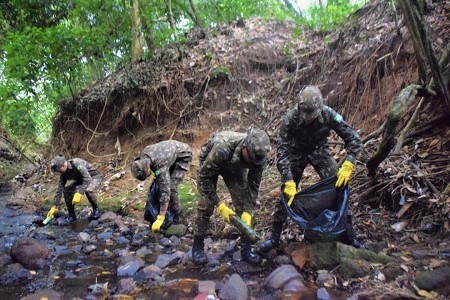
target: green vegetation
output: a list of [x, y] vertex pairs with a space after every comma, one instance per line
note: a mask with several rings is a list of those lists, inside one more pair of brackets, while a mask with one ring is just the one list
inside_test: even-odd
[[200, 196], [195, 185], [192, 181], [185, 181], [179, 185], [179, 189], [180, 204], [183, 211], [188, 214], [194, 213], [194, 209], [196, 208], [198, 200], [200, 199]]
[[[53, 118], [61, 101], [74, 97], [83, 89], [94, 81], [110, 74], [122, 66], [140, 58], [150, 58], [156, 48], [173, 43], [178, 46], [185, 37], [185, 33], [195, 27], [214, 28], [223, 23], [254, 17], [283, 20], [296, 20], [300, 25], [323, 30], [327, 30], [346, 21], [348, 15], [358, 7], [352, 1], [332, 0], [324, 7], [312, 7], [304, 16], [293, 8], [289, 1], [269, 0], [198, 0], [188, 1], [174, 0], [170, 1], [66, 0], [36, 0], [30, 1], [12, 0], [0, 2], [0, 109], [3, 113], [0, 124], [7, 131], [10, 138], [25, 152], [42, 151], [51, 134]], [[216, 75], [229, 75], [231, 70], [218, 67]], [[290, 53], [294, 49], [284, 49]], [[213, 52], [205, 55], [213, 57]]]

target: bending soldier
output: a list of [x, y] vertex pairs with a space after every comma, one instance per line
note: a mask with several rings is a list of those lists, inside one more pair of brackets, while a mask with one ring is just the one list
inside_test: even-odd
[[[83, 194], [85, 194], [92, 207], [93, 210], [88, 219], [95, 220], [100, 217], [100, 212], [95, 195], [95, 191], [101, 182], [103, 178], [102, 174], [88, 162], [80, 158], [75, 158], [68, 160], [60, 154], [51, 160], [50, 166], [52, 171], [61, 173], [57, 190], [54, 202], [56, 206], [59, 206], [63, 194], [64, 194], [64, 198], [69, 214], [70, 222], [76, 221], [76, 217], [74, 205], [80, 202]], [[66, 186], [67, 181], [72, 180], [74, 181]]]
[[[240, 133], [229, 131], [220, 132], [214, 135], [202, 148], [200, 156], [200, 164], [198, 174], [198, 188], [201, 195], [197, 208], [197, 214], [194, 226], [194, 241], [192, 251], [192, 256], [194, 264], [204, 264], [209, 260], [204, 252], [204, 238], [209, 227], [210, 218], [216, 205], [220, 215], [228, 222], [230, 222], [230, 216], [237, 213], [247, 225], [251, 227], [252, 212], [256, 204], [262, 173], [270, 151], [270, 143], [268, 135], [262, 130], [253, 127], [246, 133]], [[241, 253], [243, 260], [255, 265], [259, 264], [263, 258], [251, 251], [251, 242], [241, 235]], [[226, 206], [225, 202], [221, 201], [218, 196], [216, 190], [219, 175], [221, 175], [230, 193], [236, 212]]]
[[[277, 167], [282, 176], [284, 183], [283, 191], [288, 198], [288, 205], [290, 206], [297, 191], [304, 169], [310, 163], [322, 179], [337, 175], [336, 187], [346, 186], [354, 168], [356, 158], [362, 146], [358, 133], [344, 121], [342, 116], [329, 107], [324, 105], [320, 90], [315, 86], [307, 86], [299, 95], [297, 107], [287, 112], [283, 117], [279, 135], [277, 151]], [[274, 217], [271, 237], [259, 245], [258, 252], [265, 253], [280, 244], [280, 237], [287, 214], [280, 201], [277, 207]], [[327, 140], [330, 130], [334, 130], [344, 141], [347, 154], [345, 162], [339, 169], [336, 161], [332, 156]], [[364, 247], [355, 237], [353, 229], [351, 216], [349, 210], [347, 218], [347, 228], [344, 242], [358, 248]]]
[[187, 144], [174, 140], [167, 140], [145, 147], [142, 151], [139, 157], [134, 160], [131, 166], [131, 170], [134, 177], [139, 180], [143, 181], [152, 174], [159, 184], [160, 202], [160, 210], [156, 220], [152, 225], [152, 232], [159, 232], [161, 227], [164, 222], [168, 208], [174, 215], [173, 223], [179, 223], [181, 215], [180, 206], [180, 202], [178, 192], [178, 187], [187, 172], [192, 161], [192, 153], [191, 149]]

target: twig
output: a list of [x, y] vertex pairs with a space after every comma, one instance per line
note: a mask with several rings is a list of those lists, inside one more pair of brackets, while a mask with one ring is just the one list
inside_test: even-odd
[[413, 114], [407, 124], [399, 135], [394, 151], [394, 153], [399, 153], [403, 144], [406, 135], [411, 129], [413, 124], [417, 118], [419, 112], [421, 108], [425, 98], [423, 97], [422, 97], [419, 102]]
[[12, 142], [2, 135], [0, 136], [13, 147], [14, 147], [15, 150], [19, 152], [22, 156], [26, 158], [26, 160], [27, 160], [36, 167], [38, 166], [26, 156], [20, 149], [15, 146]]

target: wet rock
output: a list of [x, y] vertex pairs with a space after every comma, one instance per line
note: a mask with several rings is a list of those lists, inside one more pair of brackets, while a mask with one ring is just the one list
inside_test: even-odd
[[11, 256], [13, 260], [20, 263], [24, 266], [28, 268], [39, 269], [46, 265], [45, 260], [49, 257], [50, 251], [47, 247], [41, 244], [35, 240], [27, 238], [16, 239], [11, 249]]
[[122, 265], [126, 263], [134, 260], [137, 261], [140, 267], [143, 267], [145, 264], [144, 260], [137, 256], [129, 253], [120, 258], [119, 263], [119, 264], [123, 264]]
[[93, 245], [86, 245], [88, 246], [83, 246], [81, 249], [82, 252], [86, 254], [88, 254], [96, 250], [97, 248], [97, 246]]
[[167, 247], [171, 246], [172, 243], [169, 238], [165, 237], [163, 237], [162, 239], [161, 237], [160, 243], [162, 246]]
[[82, 241], [84, 243], [88, 242], [90, 240], [90, 236], [89, 234], [84, 232], [80, 232], [78, 235], [78, 239]]
[[294, 289], [300, 290], [304, 289], [303, 278], [302, 276], [296, 269], [293, 265], [283, 265], [274, 270], [265, 280], [264, 284], [268, 290], [273, 291], [279, 290], [288, 291], [296, 291]]
[[238, 274], [233, 274], [221, 288], [218, 294], [219, 298], [223, 300], [247, 300], [248, 298], [248, 290], [246, 284]]
[[174, 235], [169, 238], [169, 239], [171, 242], [173, 246], [176, 246], [180, 244], [180, 239], [176, 236]]
[[133, 292], [135, 290], [136, 286], [136, 285], [133, 279], [131, 278], [124, 278], [119, 281], [117, 285], [117, 292], [120, 294], [129, 294]]
[[180, 251], [176, 251], [176, 252], [169, 254], [163, 254], [159, 255], [155, 263], [155, 265], [161, 268], [161, 269], [166, 267], [172, 265], [180, 263], [183, 258], [184, 254], [184, 253]]
[[333, 276], [325, 270], [320, 270], [319, 269], [318, 274], [316, 281], [316, 285], [320, 287], [324, 287], [326, 283], [329, 286], [334, 286], [335, 281]]
[[124, 233], [128, 232], [131, 230], [125, 224], [121, 218], [115, 218], [113, 224], [113, 228], [117, 229], [119, 232]]
[[42, 289], [44, 290], [39, 290], [35, 292], [34, 293], [21, 298], [20, 300], [40, 300], [45, 299], [60, 300], [64, 299], [64, 294], [60, 292], [55, 291], [50, 289]]
[[223, 255], [226, 256], [231, 256], [236, 252], [239, 250], [237, 245], [235, 241], [232, 241], [225, 247]]
[[7, 265], [4, 269], [3, 275], [0, 278], [0, 284], [5, 285], [21, 285], [26, 283], [33, 278], [33, 276], [30, 272], [29, 270], [25, 269], [22, 265], [18, 263]]
[[98, 223], [102, 223], [106, 222], [113, 221], [117, 218], [117, 215], [113, 212], [106, 212], [105, 214], [104, 212], [98, 220]]
[[290, 258], [286, 255], [281, 255], [277, 256], [274, 260], [275, 263], [280, 266], [283, 265], [291, 264], [292, 262]]
[[175, 280], [168, 283], [165, 287], [164, 293], [167, 299], [192, 299], [197, 294], [198, 286], [198, 280], [194, 279], [181, 279], [179, 280]]
[[134, 278], [137, 280], [141, 280], [154, 279], [159, 276], [161, 276], [162, 272], [160, 268], [158, 266], [154, 265], [149, 265], [142, 269], [137, 272]]
[[164, 246], [157, 244], [159, 245], [155, 245], [155, 251], [156, 251], [160, 252], [164, 250], [166, 248]]
[[63, 272], [62, 277], [66, 279], [70, 279], [77, 278], [77, 276], [73, 273], [69, 271], [64, 271], [64, 274]]
[[325, 288], [322, 287], [317, 290], [317, 300], [330, 300], [330, 296]]
[[350, 278], [363, 277], [369, 274], [371, 270], [371, 264], [364, 260], [358, 260], [347, 258], [346, 259], [345, 257], [341, 259], [341, 263], [338, 269], [338, 274], [344, 278]]
[[448, 296], [450, 293], [450, 284], [449, 286], [450, 278], [450, 266], [443, 267], [437, 268], [431, 271], [421, 271], [417, 273], [415, 281], [419, 288], [428, 291], [435, 291], [443, 295]]
[[139, 262], [137, 260], [133, 260], [119, 266], [117, 270], [117, 276], [132, 276], [139, 270], [140, 266]]
[[185, 235], [187, 229], [185, 225], [181, 224], [177, 224], [169, 227], [164, 233], [166, 237], [177, 236], [177, 237], [181, 237], [184, 235]]
[[100, 241], [110, 240], [112, 236], [113, 232], [105, 232], [97, 234], [97, 239]]
[[136, 236], [134, 237], [133, 238], [131, 245], [136, 247], [144, 245], [144, 241], [143, 238], [136, 238]]
[[11, 263], [12, 261], [11, 256], [5, 254], [1, 254], [3, 255], [0, 255], [0, 269], [1, 269], [6, 265]]
[[136, 255], [140, 257], [142, 257], [150, 254], [154, 252], [150, 249], [149, 249], [145, 246], [144, 246], [140, 248], [136, 251]]
[[73, 254], [71, 253], [75, 252], [71, 249], [69, 249], [65, 246], [55, 246], [54, 254], [57, 256], [61, 256]]
[[126, 238], [122, 236], [121, 236], [117, 238], [115, 238], [115, 242], [120, 245], [124, 245], [129, 243], [131, 241]]
[[208, 261], [206, 265], [208, 267], [212, 267], [210, 268], [216, 267], [220, 265], [220, 263], [218, 259], [217, 255], [212, 255], [208, 256]]
[[95, 228], [99, 226], [99, 222], [97, 220], [93, 220], [89, 223], [88, 227], [91, 228]]

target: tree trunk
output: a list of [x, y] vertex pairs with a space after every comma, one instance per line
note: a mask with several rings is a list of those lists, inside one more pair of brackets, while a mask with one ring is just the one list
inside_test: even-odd
[[193, 2], [193, 0], [189, 0], [189, 4], [192, 11], [192, 18], [194, 22], [195, 26], [196, 27], [201, 28], [201, 23], [195, 6]]
[[374, 176], [379, 165], [389, 154], [395, 145], [395, 140], [394, 142], [397, 127], [404, 114], [408, 109], [410, 105], [413, 101], [417, 93], [417, 89], [421, 87], [418, 85], [409, 85], [402, 90], [396, 97], [391, 104], [389, 110], [387, 119], [386, 124], [383, 131], [383, 137], [380, 146], [378, 150], [368, 161], [366, 165], [368, 170], [369, 176]]
[[176, 35], [176, 28], [174, 20], [172, 11], [172, 7], [171, 0], [165, 0], [167, 12], [168, 21], [170, 26], [173, 31], [174, 35]]
[[143, 52], [143, 44], [141, 36], [141, 22], [139, 14], [139, 0], [132, 0], [131, 13], [131, 20], [132, 42], [132, 49], [131, 53], [133, 62], [138, 60], [142, 58]]
[[429, 66], [438, 92], [443, 99], [448, 111], [450, 112], [450, 94], [441, 72], [440, 67], [435, 55], [430, 41], [428, 37], [427, 27], [423, 19], [424, 2], [417, 0], [399, 0], [398, 2], [404, 16], [404, 22], [411, 36], [418, 64], [420, 84], [425, 87], [428, 83], [427, 76], [427, 70]]

